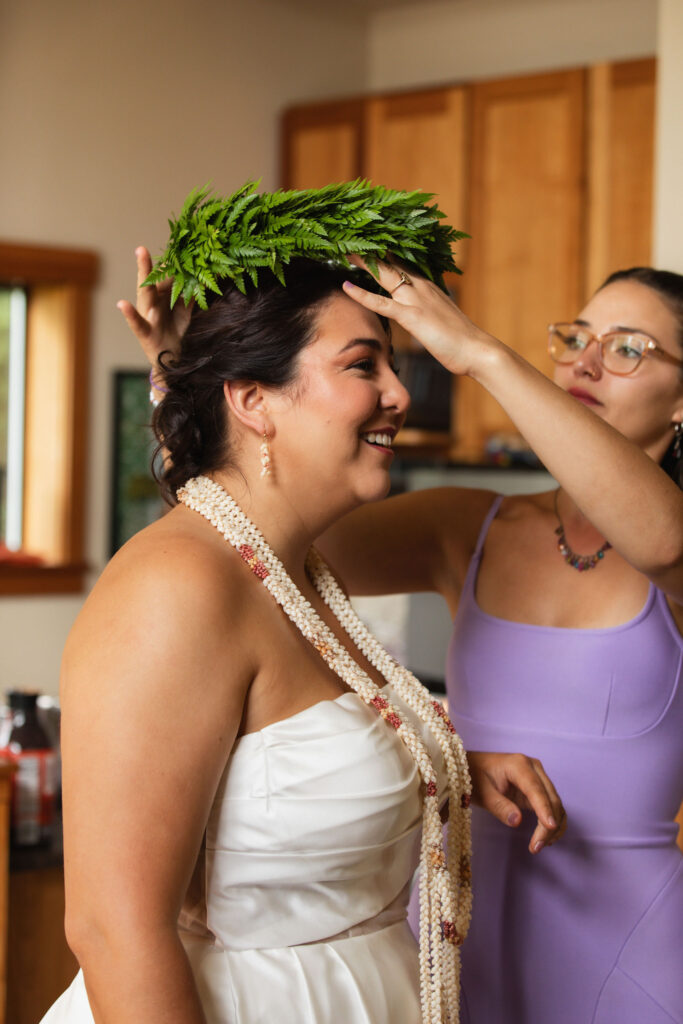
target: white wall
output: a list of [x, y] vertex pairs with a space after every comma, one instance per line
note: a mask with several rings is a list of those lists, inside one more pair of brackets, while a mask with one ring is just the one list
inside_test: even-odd
[[657, 0], [457, 0], [431, 0], [376, 12], [371, 20], [368, 80], [372, 90], [381, 90], [492, 77], [650, 55], [655, 53]]
[[683, 91], [683, 0], [659, 0], [658, 51], [658, 95], [653, 262], [657, 265], [683, 274], [683, 119], [681, 112]]
[[[364, 15], [332, 5], [316, 14], [273, 0], [194, 0], [168, 0], [162, 7], [125, 0], [24, 0], [3, 6], [0, 35], [0, 232], [3, 240], [41, 242], [90, 248], [101, 254], [101, 282], [95, 294], [90, 398], [88, 560], [98, 573], [107, 557], [112, 369], [144, 364], [115, 306], [116, 299], [134, 294], [134, 247], [141, 242], [158, 252], [165, 241], [167, 218], [193, 186], [212, 180], [218, 190], [229, 192], [249, 177], [262, 177], [264, 187], [274, 187], [278, 174], [278, 114], [287, 103], [365, 89], [366, 40]], [[0, 693], [11, 686], [33, 686], [56, 693], [61, 649], [82, 600], [76, 597], [0, 598]]]

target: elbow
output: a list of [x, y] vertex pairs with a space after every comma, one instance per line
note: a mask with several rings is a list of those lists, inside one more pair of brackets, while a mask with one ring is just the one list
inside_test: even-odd
[[68, 900], [65, 917], [65, 933], [67, 944], [82, 967], [96, 957], [106, 948], [111, 937], [103, 919], [96, 913], [90, 912], [82, 906], [70, 906]]
[[659, 576], [683, 571], [683, 531], [673, 531], [669, 533], [662, 531], [658, 537], [656, 565], [654, 567], [654, 573]]
[[678, 603], [683, 602], [683, 538], [677, 545], [672, 538], [662, 538], [662, 543], [658, 550], [656, 561], [652, 560], [647, 568], [643, 566], [642, 570], [656, 586], [669, 597]]
[[174, 944], [178, 940], [176, 918], [167, 913], [155, 913], [149, 908], [124, 900], [117, 901], [104, 899], [94, 900], [67, 900], [65, 919], [65, 932], [67, 943], [86, 975], [89, 967], [114, 959], [121, 963], [134, 959], [148, 951], [162, 948], [167, 943]]

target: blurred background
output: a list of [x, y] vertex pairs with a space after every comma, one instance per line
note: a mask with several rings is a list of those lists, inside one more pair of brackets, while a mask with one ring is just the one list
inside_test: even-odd
[[[430, 91], [444, 85], [469, 87], [561, 70], [595, 71], [596, 66], [654, 57], [657, 63], [649, 143], [623, 129], [618, 164], [645, 168], [650, 181], [646, 204], [649, 257], [655, 264], [681, 270], [683, 128], [677, 104], [683, 87], [683, 11], [679, 0], [452, 0], [445, 2], [374, 0], [327, 4], [290, 0], [200, 0], [191, 6], [170, 0], [162, 12], [131, 2], [25, 0], [0, 11], [0, 243], [77, 249], [93, 254], [93, 263], [76, 268], [90, 291], [85, 373], [67, 381], [69, 368], [46, 366], [43, 401], [73, 403], [84, 468], [82, 483], [56, 482], [34, 502], [34, 550], [43, 547], [50, 561], [59, 561], [59, 540], [43, 539], [59, 510], [49, 507], [61, 485], [61, 504], [84, 499], [80, 531], [82, 552], [68, 556], [88, 566], [73, 587], [88, 586], [111, 553], [115, 431], [116, 371], [143, 369], [142, 359], [114, 303], [134, 294], [134, 247], [142, 243], [158, 254], [166, 241], [168, 214], [178, 211], [189, 188], [211, 181], [223, 195], [251, 176], [268, 188], [284, 183], [307, 184], [306, 157], [306, 137], [299, 166], [287, 161], [287, 109], [326, 100]], [[517, 256], [532, 268], [566, 251], [569, 269], [557, 286], [552, 310], [537, 326], [540, 350], [547, 321], [572, 315], [587, 290], [586, 280], [568, 281], [580, 259], [582, 280], [589, 271], [584, 246], [592, 215], [585, 202], [589, 164], [585, 146], [590, 125], [570, 123], [584, 112], [596, 83], [585, 79], [578, 89], [570, 82], [556, 109], [538, 103], [528, 118], [520, 108], [520, 122], [541, 118], [540, 155], [556, 152], [556, 161], [567, 164], [582, 201], [566, 206], [556, 221], [535, 226], [532, 202], [523, 194], [508, 228], [494, 208], [499, 185], [505, 187], [506, 147], [516, 142], [502, 135], [492, 173], [473, 167], [480, 190], [471, 203], [472, 181], [441, 203], [454, 221], [474, 234], [471, 252], [464, 251], [463, 305], [490, 330], [498, 329], [506, 340], [543, 283], [519, 293], [516, 278], [498, 298], [467, 294], [469, 266], [481, 252], [485, 265], [471, 268], [473, 284], [491, 282]], [[54, 694], [61, 647], [83, 599], [82, 593], [48, 593], [66, 582], [43, 578], [28, 595], [16, 568], [0, 567], [0, 676], [3, 687], [33, 687]], [[447, 172], [482, 153], [470, 96], [466, 128], [451, 105], [440, 128], [415, 129], [413, 151], [427, 154], [418, 171], [404, 168], [400, 155], [378, 163], [383, 183], [421, 187], [443, 193]], [[330, 160], [320, 173], [345, 166], [344, 135], [322, 139]], [[24, 275], [11, 250], [0, 262], [0, 283]], [[600, 189], [609, 197], [614, 148], [606, 140]], [[71, 451], [51, 453], [41, 478], [77, 456]], [[59, 408], [33, 443], [36, 450], [58, 429]], [[509, 242], [501, 257], [484, 246], [494, 231]], [[509, 101], [488, 104], [493, 132]], [[425, 151], [424, 137], [438, 142], [439, 162]], [[616, 223], [630, 231], [629, 212], [612, 219], [603, 232]], [[507, 307], [503, 322], [488, 310]]]
[[[85, 595], [114, 549], [160, 510], [148, 475], [149, 442], [142, 429], [148, 413], [144, 362], [114, 303], [134, 296], [134, 248], [143, 243], [156, 255], [165, 245], [168, 218], [192, 188], [209, 182], [224, 195], [252, 177], [265, 187], [315, 185], [362, 175], [394, 187], [433, 190], [452, 223], [473, 235], [455, 254], [465, 274], [448, 282], [467, 313], [545, 368], [545, 328], [550, 320], [570, 319], [608, 271], [643, 261], [681, 272], [683, 131], [679, 110], [683, 86], [683, 4], [678, 0], [350, 0], [343, 4], [295, 0], [199, 0], [154, 6], [97, 0], [26, 0], [0, 8], [0, 686], [56, 696], [62, 647]], [[465, 383], [451, 388], [401, 339], [417, 405], [395, 472], [395, 489], [449, 481], [507, 490], [547, 487], [547, 478], [492, 404]], [[424, 675], [439, 677], [449, 627], [439, 603], [424, 597], [411, 609], [401, 597], [367, 610], [386, 626], [387, 640]], [[21, 896], [24, 922], [59, 922], [60, 882], [56, 875], [39, 900], [29, 884]], [[52, 957], [54, 969], [41, 1000], [72, 970]], [[12, 1024], [36, 1019], [15, 991]], [[38, 955], [25, 933], [25, 960]], [[438, 393], [438, 408], [423, 399]]]

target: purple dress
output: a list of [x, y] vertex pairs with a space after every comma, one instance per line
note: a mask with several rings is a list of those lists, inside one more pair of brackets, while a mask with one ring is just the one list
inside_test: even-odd
[[676, 844], [677, 827], [674, 822], [683, 794], [683, 644], [662, 593], [651, 585], [645, 605], [635, 619], [614, 628], [568, 629], [513, 623], [484, 613], [475, 602], [475, 584], [485, 536], [502, 500], [498, 496], [486, 517], [466, 579], [448, 653], [447, 684], [450, 713], [467, 749], [522, 752], [540, 759], [564, 802], [570, 824], [561, 842], [533, 857], [527, 848], [534, 821], [527, 813], [518, 829], [511, 830], [477, 807], [473, 813], [473, 921], [463, 949], [463, 1021], [467, 1024], [669, 1024], [683, 1021], [683, 858]]

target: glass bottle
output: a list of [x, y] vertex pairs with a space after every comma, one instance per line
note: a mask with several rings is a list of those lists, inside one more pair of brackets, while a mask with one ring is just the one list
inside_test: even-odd
[[52, 840], [55, 806], [57, 767], [57, 756], [37, 715], [37, 693], [17, 691], [7, 691], [10, 716], [4, 730], [3, 747], [0, 754], [15, 764], [15, 770], [12, 781], [11, 820], [11, 840], [14, 846], [34, 846], [48, 843]]

